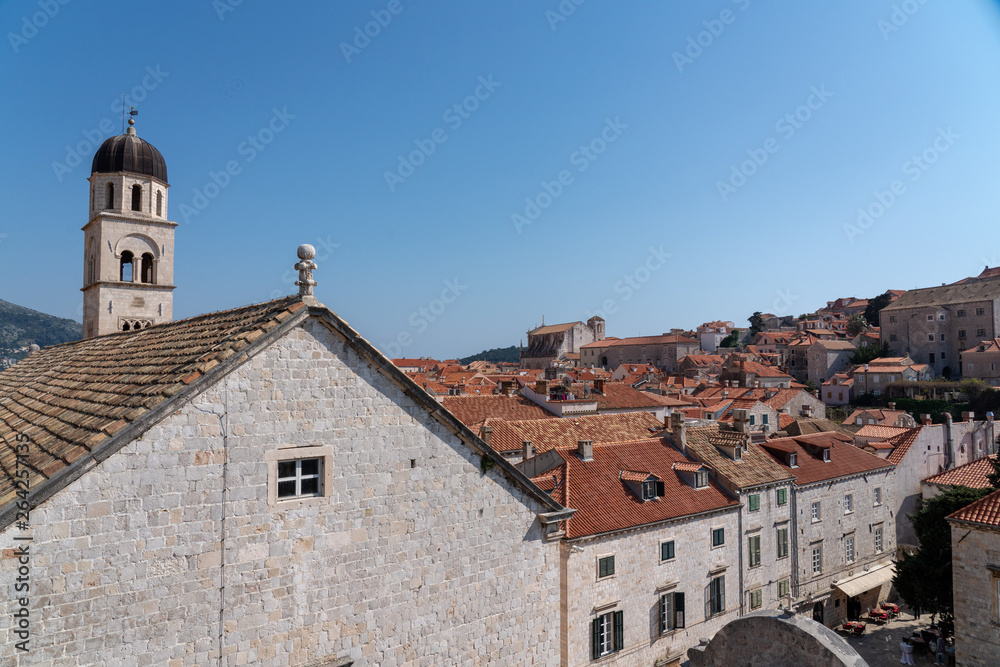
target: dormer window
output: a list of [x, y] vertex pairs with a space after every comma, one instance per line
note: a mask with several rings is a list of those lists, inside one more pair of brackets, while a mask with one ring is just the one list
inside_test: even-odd
[[702, 470], [695, 473], [695, 488], [704, 488], [708, 486], [708, 476], [707, 471]]
[[826, 462], [830, 462], [830, 449], [828, 448], [823, 448], [822, 453], [823, 461]]
[[789, 467], [794, 468], [798, 467], [797, 464], [797, 453], [793, 452], [789, 454], [788, 459], [788, 463]]
[[738, 461], [742, 461], [742, 448], [738, 446], [733, 448], [733, 460]]
[[662, 483], [652, 480], [642, 482], [642, 498], [644, 501], [649, 500], [654, 500], [660, 497], [658, 486], [662, 487]]

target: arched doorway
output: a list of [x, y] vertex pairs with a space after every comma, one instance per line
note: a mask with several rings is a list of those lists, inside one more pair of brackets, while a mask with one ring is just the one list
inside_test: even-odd
[[942, 375], [947, 379], [951, 379], [952, 374], [952, 370], [950, 366], [945, 366], [942, 371]]
[[813, 620], [821, 624], [825, 623], [824, 622], [824, 602], [816, 602], [813, 608]]

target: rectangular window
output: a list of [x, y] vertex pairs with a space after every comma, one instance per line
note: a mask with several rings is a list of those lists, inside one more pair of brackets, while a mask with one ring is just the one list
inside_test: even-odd
[[761, 563], [760, 536], [756, 535], [748, 538], [749, 567], [759, 566]]
[[783, 506], [787, 504], [787, 489], [779, 488], [776, 492], [776, 502], [778, 506]]
[[755, 425], [755, 415], [751, 414], [750, 417], [750, 422], [749, 422], [751, 426]]
[[762, 591], [759, 589], [750, 592], [750, 606], [751, 610], [759, 609], [762, 605]]
[[966, 311], [962, 309], [958, 309], [956, 315], [958, 317], [965, 317], [966, 315]]
[[882, 501], [882, 491], [881, 487], [874, 487], [873, 493], [874, 501], [874, 505], [881, 505]]
[[986, 313], [985, 312], [984, 308], [976, 308], [976, 315], [978, 316], [982, 316]]
[[974, 370], [974, 363], [970, 362], [968, 363], [967, 364], [967, 371], [971, 371], [970, 372]]
[[790, 592], [790, 583], [789, 579], [784, 579], [778, 582], [778, 596], [783, 597], [788, 596]]
[[592, 658], [596, 659], [621, 650], [623, 646], [623, 611], [613, 611], [596, 617], [592, 623]]
[[821, 521], [821, 514], [820, 501], [814, 501], [811, 505], [811, 515], [812, 521]]
[[940, 321], [944, 321], [945, 319], [945, 314], [943, 313], [939, 313], [938, 316], [938, 320]]
[[958, 336], [961, 340], [966, 338], [966, 330], [962, 329], [958, 329]]
[[719, 576], [711, 580], [709, 586], [709, 600], [707, 617], [719, 614], [725, 612], [725, 576]]
[[927, 320], [929, 321], [933, 321], [933, 316], [932, 314], [928, 314], [927, 316]]
[[946, 340], [946, 334], [944, 333], [940, 333], [938, 337], [940, 342], [941, 340], [942, 342]]
[[982, 328], [978, 329], [977, 330], [976, 335], [981, 338], [986, 336], [986, 330]]
[[695, 473], [695, 488], [703, 488], [708, 486], [708, 477], [706, 471], [699, 471]]
[[769, 419], [768, 421], [769, 416], [767, 414], [763, 414], [765, 415], [762, 415], [762, 424], [767, 425], [769, 424]]
[[788, 527], [784, 526], [776, 529], [777, 555], [778, 559], [787, 557], [789, 553], [789, 546]]
[[874, 535], [874, 539], [875, 553], [878, 554], [882, 553], [883, 549], [883, 530], [882, 526], [875, 527]]
[[933, 342], [934, 340], [934, 334], [928, 334], [928, 340], [929, 342]]
[[854, 563], [855, 558], [854, 547], [854, 536], [850, 536], [845, 538], [845, 550], [846, 562], [849, 564]]
[[656, 499], [662, 495], [661, 491], [663, 488], [663, 483], [653, 480], [642, 482], [642, 494], [643, 500], [652, 500]]
[[895, 323], [897, 321], [895, 315], [891, 315], [889, 316], [889, 320], [891, 323]]
[[935, 362], [935, 353], [929, 353], [929, 362], [927, 363], [934, 364]]
[[716, 528], [712, 530], [712, 546], [716, 547], [724, 545], [724, 528]]
[[891, 333], [889, 339], [890, 337], [890, 341], [894, 342], [897, 341], [897, 334], [895, 333]]
[[749, 507], [749, 511], [753, 512], [755, 511], [759, 511], [760, 507], [760, 494], [750, 494], [748, 501]]
[[684, 618], [685, 606], [684, 593], [676, 592], [674, 593], [668, 593], [660, 597], [660, 633], [661, 635], [673, 630], [686, 627]]
[[813, 574], [820, 574], [822, 571], [822, 546], [820, 545], [812, 548], [812, 570]]
[[322, 495], [322, 458], [301, 459], [278, 461], [277, 466], [277, 496], [279, 500], [318, 496]]
[[844, 498], [844, 511], [846, 515], [853, 512], [853, 494], [846, 494]]
[[661, 554], [660, 552], [661, 561], [667, 561], [675, 558], [675, 542], [672, 540], [661, 543]]
[[615, 555], [603, 557], [598, 560], [598, 578], [602, 578], [611, 576], [615, 574]]

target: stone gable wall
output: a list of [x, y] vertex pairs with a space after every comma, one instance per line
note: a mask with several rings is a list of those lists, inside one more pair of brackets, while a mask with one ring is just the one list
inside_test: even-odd
[[[482, 665], [559, 664], [559, 544], [542, 542], [534, 502], [493, 471], [483, 476], [478, 456], [318, 321], [306, 322], [37, 508], [31, 514], [31, 664], [72, 665], [304, 665], [335, 658], [353, 659], [355, 665]], [[332, 449], [332, 483], [329, 498], [287, 506], [268, 504], [268, 454], [279, 447], [324, 446]], [[11, 619], [16, 561], [8, 550], [0, 561], [1, 615]], [[9, 622], [0, 624], [0, 664], [13, 664], [17, 653]], [[17, 533], [13, 525], [0, 534], [0, 545], [9, 550]]]

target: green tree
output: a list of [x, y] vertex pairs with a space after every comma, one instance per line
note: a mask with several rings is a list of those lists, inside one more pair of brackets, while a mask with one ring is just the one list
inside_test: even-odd
[[893, 294], [887, 290], [886, 292], [870, 300], [863, 314], [865, 320], [872, 326], [879, 326], [879, 311], [889, 305], [893, 299]]
[[855, 364], [866, 364], [877, 358], [891, 356], [891, 351], [887, 343], [879, 345], [865, 345], [858, 347], [849, 359], [850, 363]]
[[719, 347], [733, 348], [737, 347], [739, 341], [740, 335], [740, 329], [733, 329], [731, 333], [719, 343]]
[[951, 529], [945, 517], [965, 507], [993, 491], [993, 489], [974, 489], [960, 486], [950, 488], [937, 496], [922, 501], [917, 511], [909, 517], [917, 537], [919, 546], [914, 554], [905, 554], [897, 563], [893, 582], [902, 599], [911, 607], [947, 617], [953, 616]]
[[868, 329], [869, 324], [864, 315], [859, 313], [854, 315], [848, 320], [847, 331], [850, 336], [856, 336], [862, 333]]
[[993, 488], [993, 489], [1000, 490], [1000, 457], [995, 457], [991, 459], [991, 461], [993, 467], [993, 471], [987, 475], [987, 479]]
[[752, 335], [759, 333], [765, 330], [764, 320], [760, 311], [755, 311], [748, 319], [750, 326], [749, 332]]

